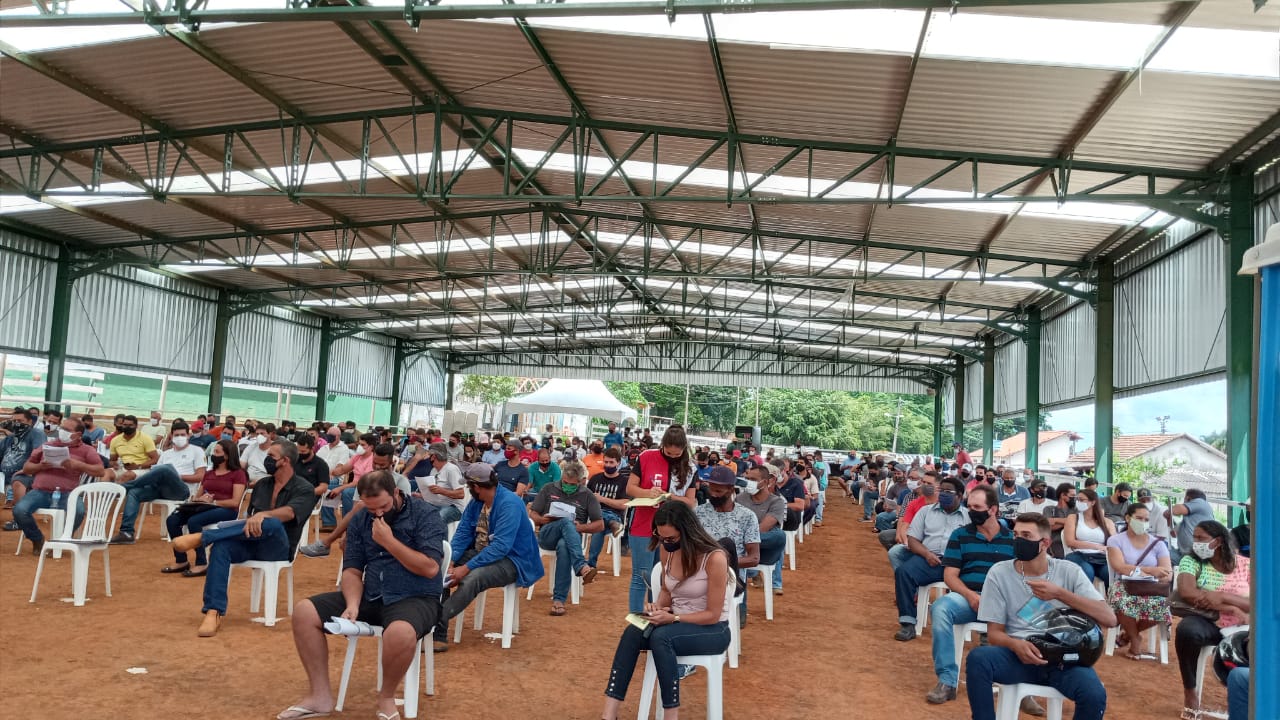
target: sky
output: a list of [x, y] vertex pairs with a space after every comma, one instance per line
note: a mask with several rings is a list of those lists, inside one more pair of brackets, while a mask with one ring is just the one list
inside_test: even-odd
[[[1122, 434], [1160, 433], [1159, 416], [1170, 416], [1167, 428], [1170, 433], [1188, 433], [1196, 437], [1227, 429], [1225, 380], [1176, 388], [1134, 397], [1115, 399], [1113, 425], [1120, 427]], [[1049, 425], [1056, 430], [1072, 430], [1084, 437], [1079, 446], [1081, 450], [1094, 444], [1093, 403], [1069, 409], [1052, 411], [1049, 415]]]

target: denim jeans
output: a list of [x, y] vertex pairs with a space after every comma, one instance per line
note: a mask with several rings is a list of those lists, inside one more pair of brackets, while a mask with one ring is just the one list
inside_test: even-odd
[[973, 720], [996, 720], [992, 687], [994, 683], [1007, 684], [1029, 683], [1052, 687], [1075, 703], [1074, 720], [1102, 720], [1106, 706], [1106, 691], [1093, 668], [1074, 666], [1067, 668], [1027, 665], [1022, 663], [1013, 651], [1003, 647], [985, 646], [970, 650], [966, 665], [966, 689]]
[[291, 549], [286, 531], [281, 521], [271, 516], [263, 520], [260, 537], [251, 537], [244, 535], [244, 522], [230, 522], [227, 527], [204, 530], [202, 534], [202, 543], [208, 547], [209, 560], [204, 585], [204, 601], [202, 612], [216, 610], [224, 616], [227, 609], [227, 592], [231, 565], [249, 560], [272, 561], [289, 561]]
[[582, 541], [581, 536], [574, 526], [574, 520], [567, 518], [560, 518], [543, 525], [538, 532], [538, 540], [540, 548], [556, 551], [556, 561], [553, 591], [553, 602], [563, 602], [568, 597], [572, 580], [572, 575], [579, 572], [587, 563], [582, 551]]
[[437, 510], [441, 520], [446, 526], [450, 523], [459, 521], [461, 517], [461, 513], [456, 506], [451, 504], [442, 506], [435, 506]]
[[343, 515], [347, 515], [352, 512], [356, 499], [357, 488], [352, 487], [342, 490], [340, 496], [340, 502]]
[[899, 567], [907, 560], [912, 557], [916, 557], [906, 545], [893, 545], [888, 552], [889, 560], [892, 569], [896, 572]]
[[[1073, 552], [1066, 555], [1065, 559], [1074, 563], [1082, 569], [1091, 583], [1096, 579], [1101, 579], [1104, 584], [1109, 584], [1109, 573], [1105, 559], [1106, 555], [1098, 554], [1094, 555], [1078, 552]], [[1098, 558], [1102, 560], [1099, 564], [1090, 563], [1090, 558]]]
[[[518, 572], [513, 561], [508, 557], [503, 557], [497, 561], [471, 570], [462, 581], [452, 588], [445, 588], [442, 598], [443, 604], [439, 622], [435, 625], [434, 638], [435, 642], [448, 642], [448, 621], [463, 612], [478, 595], [492, 588], [504, 587], [518, 581]], [[454, 566], [469, 562], [478, 553], [473, 549], [468, 549]]]
[[875, 515], [875, 529], [882, 532], [886, 530], [891, 530], [895, 528], [896, 521], [898, 517], [896, 511], [887, 511]]
[[[680, 706], [677, 655], [716, 655], [727, 650], [730, 639], [730, 632], [727, 622], [718, 622], [711, 625], [699, 625], [688, 623], [675, 623], [651, 627], [647, 637], [645, 632], [629, 624], [625, 628], [616, 650], [605, 693], [607, 697], [624, 700], [642, 650], [647, 649], [654, 663], [663, 708], [675, 708]], [[633, 547], [633, 553], [639, 549]]]
[[[53, 493], [48, 491], [31, 489], [12, 507], [13, 519], [27, 538], [33, 542], [38, 542], [45, 539], [34, 517], [35, 511], [41, 509], [55, 509], [66, 510], [69, 497], [70, 490], [63, 491], [57, 507], [52, 504]], [[74, 520], [73, 528], [78, 527], [83, 520], [85, 513], [84, 503], [79, 501]]]
[[878, 492], [870, 491], [863, 489], [861, 496], [861, 500], [864, 511], [864, 520], [872, 520], [874, 513], [874, 509], [876, 502], [879, 498]]
[[899, 615], [899, 622], [905, 624], [915, 624], [917, 620], [916, 615], [916, 595], [918, 590], [932, 583], [943, 581], [943, 565], [930, 566], [925, 558], [913, 553], [895, 569], [895, 593]]
[[649, 587], [650, 577], [657, 555], [657, 549], [650, 550], [648, 536], [634, 535], [631, 541], [632, 574], [628, 597], [629, 613], [644, 613], [645, 603], [649, 601]]
[[[606, 536], [609, 532], [609, 527], [612, 522], [622, 523], [622, 518], [618, 513], [610, 509], [602, 508], [602, 517], [605, 527], [603, 531], [593, 534], [590, 542], [587, 560], [587, 564], [593, 567], [597, 566], [599, 556], [601, 553], [605, 543]], [[618, 547], [617, 552], [622, 551]]]
[[780, 527], [776, 526], [760, 534], [760, 565], [775, 565], [780, 561], [784, 553], [786, 541], [785, 533]]
[[953, 592], [944, 595], [931, 604], [930, 613], [933, 624], [931, 631], [934, 670], [939, 682], [953, 688], [958, 687], [958, 675], [959, 669], [955, 661], [955, 641], [953, 631], [954, 627], [977, 621], [977, 615], [963, 595]]
[[[334, 527], [337, 523], [335, 508], [322, 506], [321, 511], [321, 523], [322, 527]], [[333, 478], [331, 477], [328, 482], [328, 486], [331, 490], [342, 484], [341, 478]], [[325, 499], [322, 495], [321, 502]]]
[[152, 467], [139, 477], [122, 485], [127, 491], [120, 527], [121, 532], [134, 532], [136, 518], [139, 513], [141, 503], [160, 499], [185, 501], [190, 498], [190, 490], [173, 467], [167, 464], [160, 464]]
[[1227, 680], [1228, 698], [1228, 720], [1249, 720], [1250, 694], [1249, 696], [1250, 668], [1237, 667], [1229, 672]]
[[816, 507], [815, 519], [820, 522], [823, 520], [823, 511], [825, 504], [825, 489], [821, 489], [817, 495], [817, 498], [815, 503]]
[[[206, 525], [236, 519], [238, 512], [238, 508], [218, 507], [200, 512], [193, 515], [184, 515], [175, 511], [166, 518], [166, 524], [170, 538], [176, 538], [183, 534], [184, 525], [187, 533], [197, 533]], [[195, 565], [206, 565], [206, 559], [205, 548], [202, 544], [195, 549]], [[186, 554], [175, 550], [174, 555], [176, 563], [183, 563], [187, 561]]]

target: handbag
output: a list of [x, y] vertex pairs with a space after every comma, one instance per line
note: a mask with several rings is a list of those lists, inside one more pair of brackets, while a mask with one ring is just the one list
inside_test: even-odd
[[[1138, 597], [1167, 597], [1172, 589], [1172, 583], [1168, 581], [1141, 580], [1128, 578], [1121, 578], [1122, 585], [1125, 592], [1131, 596]], [[1151, 553], [1156, 545], [1163, 541], [1152, 538], [1146, 549], [1135, 562], [1134, 566], [1140, 566], [1142, 561]]]
[[[1205, 610], [1192, 605], [1181, 598], [1177, 584], [1174, 582], [1170, 596], [1170, 609], [1172, 614], [1179, 617], [1199, 616], [1216, 623], [1219, 618], [1220, 614], [1217, 610]], [[1195, 576], [1197, 585], [1204, 566], [1201, 560]]]

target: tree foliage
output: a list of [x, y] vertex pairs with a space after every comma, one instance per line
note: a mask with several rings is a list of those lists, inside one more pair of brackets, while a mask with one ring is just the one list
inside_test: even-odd
[[1225, 453], [1227, 449], [1227, 443], [1228, 439], [1226, 430], [1220, 430], [1199, 437], [1202, 441]]
[[459, 393], [462, 397], [474, 400], [483, 404], [487, 409], [491, 423], [495, 418], [497, 407], [514, 396], [518, 380], [514, 377], [501, 376], [467, 375], [464, 379]]

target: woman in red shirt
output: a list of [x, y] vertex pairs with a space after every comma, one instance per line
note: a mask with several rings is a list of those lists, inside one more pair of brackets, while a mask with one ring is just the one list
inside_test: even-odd
[[[247, 476], [240, 463], [236, 444], [229, 440], [220, 440], [212, 448], [210, 458], [213, 469], [205, 473], [203, 480], [192, 501], [209, 504], [192, 512], [177, 510], [169, 515], [166, 521], [170, 538], [175, 538], [188, 533], [198, 533], [206, 525], [236, 519], [239, 514], [239, 506], [248, 481]], [[191, 566], [186, 553], [174, 550], [174, 564], [163, 567], [161, 572], [165, 574], [181, 573], [185, 577], [203, 576], [207, 569], [204, 545], [195, 548], [195, 567]]]
[[[667, 492], [671, 499], [683, 502], [692, 509], [696, 504], [695, 493], [695, 467], [690, 457], [687, 438], [682, 425], [671, 425], [664, 433], [659, 448], [643, 451], [633, 464], [627, 487], [628, 496], [635, 499], [656, 498]], [[629, 535], [633, 570], [629, 595], [629, 612], [643, 613], [649, 592], [648, 583], [655, 559], [657, 549], [650, 549], [650, 541], [653, 535], [653, 519], [658, 506], [634, 507]]]

